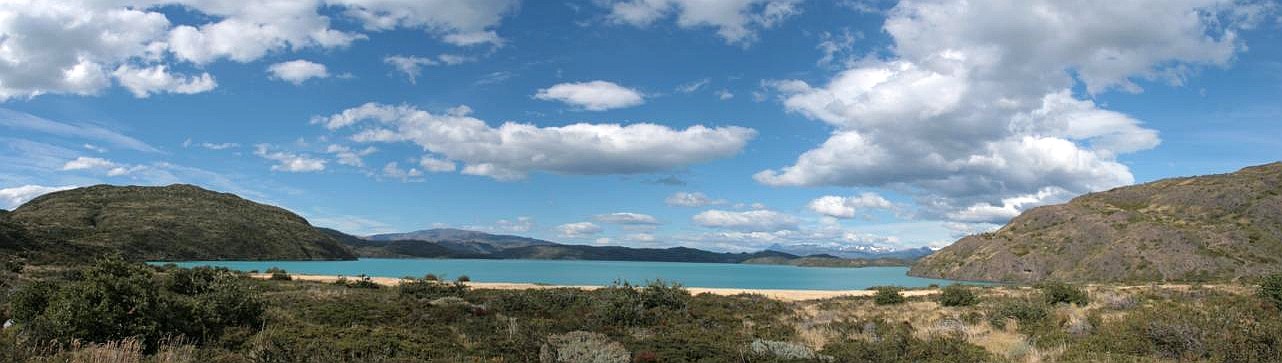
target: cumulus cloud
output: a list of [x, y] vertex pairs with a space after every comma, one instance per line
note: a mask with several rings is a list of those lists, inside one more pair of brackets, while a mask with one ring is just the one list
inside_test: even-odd
[[0, 189], [0, 207], [7, 209], [13, 209], [33, 199], [42, 195], [54, 192], [76, 188], [76, 186], [52, 186], [30, 185], [24, 185], [20, 186]]
[[[255, 61], [269, 54], [313, 48], [328, 49], [341, 48], [368, 37], [365, 33], [333, 29], [329, 13], [359, 24], [366, 33], [397, 29], [420, 29], [442, 41], [458, 45], [501, 44], [503, 39], [492, 29], [516, 6], [516, 0], [450, 0], [428, 1], [404, 0], [264, 0], [247, 7], [241, 2], [221, 0], [131, 0], [113, 1], [71, 0], [63, 1], [0, 1], [0, 39], [4, 39], [0, 59], [0, 101], [16, 97], [33, 97], [45, 94], [95, 95], [117, 82], [139, 98], [159, 93], [195, 93], [209, 91], [218, 85], [210, 73], [187, 73], [173, 71], [177, 68], [192, 70], [222, 59], [243, 63]], [[177, 9], [192, 13], [193, 24], [175, 24], [164, 12]]]
[[880, 195], [870, 192], [866, 192], [855, 196], [823, 196], [813, 200], [808, 204], [808, 208], [813, 211], [822, 215], [837, 218], [853, 218], [857, 213], [869, 210], [888, 210], [894, 208], [894, 204]]
[[121, 176], [128, 175], [146, 168], [145, 166], [139, 165], [132, 165], [122, 164], [101, 158], [93, 157], [85, 157], [81, 156], [67, 162], [62, 166], [61, 170], [66, 171], [84, 170], [99, 171], [104, 173], [108, 176]]
[[170, 73], [164, 65], [160, 65], [144, 68], [135, 68], [126, 64], [119, 67], [112, 73], [119, 83], [128, 90], [137, 98], [146, 98], [153, 94], [166, 93], [191, 94], [206, 92], [215, 88], [217, 84], [213, 77], [207, 73], [203, 73], [198, 76], [187, 76]]
[[644, 103], [644, 95], [638, 91], [606, 81], [597, 80], [588, 82], [572, 83], [561, 83], [545, 89], [541, 89], [533, 96], [537, 99], [549, 101], [559, 101], [575, 107], [590, 111], [601, 111], [636, 106]]
[[454, 162], [428, 156], [420, 158], [419, 165], [428, 171], [435, 172], [452, 172], [458, 168]]
[[579, 222], [575, 223], [568, 223], [557, 226], [556, 229], [561, 237], [572, 238], [585, 237], [595, 235], [602, 232], [602, 228], [594, 223], [588, 222]]
[[592, 175], [644, 173], [662, 171], [735, 155], [757, 134], [754, 130], [740, 127], [717, 127], [693, 126], [683, 130], [675, 130], [666, 126], [646, 123], [626, 125], [581, 123], [555, 127], [541, 127], [530, 124], [508, 122], [493, 128], [484, 121], [470, 116], [471, 109], [464, 106], [453, 108], [443, 114], [436, 114], [406, 105], [396, 106], [368, 103], [330, 116], [314, 117], [312, 122], [333, 130], [349, 128], [359, 129], [349, 137], [358, 142], [412, 143], [444, 160], [463, 163], [461, 173], [489, 177], [500, 180], [515, 180], [525, 178], [529, 172], [538, 170], [564, 174]]
[[254, 154], [262, 158], [277, 162], [277, 164], [272, 166], [271, 170], [275, 171], [292, 172], [310, 172], [323, 171], [326, 167], [326, 160], [317, 158], [304, 154], [298, 154], [282, 151], [271, 151], [269, 145], [265, 144], [256, 145]]
[[423, 175], [421, 171], [416, 168], [402, 169], [399, 166], [398, 162], [393, 161], [386, 164], [382, 170], [382, 175], [389, 178], [398, 179], [402, 181], [409, 181], [416, 180]]
[[330, 75], [327, 68], [324, 64], [317, 63], [305, 60], [295, 60], [291, 61], [283, 62], [273, 64], [268, 67], [268, 71], [272, 79], [282, 80], [289, 82], [295, 85], [300, 85], [307, 80], [315, 78], [328, 78]]
[[377, 152], [377, 148], [371, 146], [363, 149], [354, 149], [346, 145], [332, 144], [326, 148], [326, 152], [335, 155], [338, 164], [356, 167], [364, 167], [363, 157]]
[[799, 220], [790, 215], [770, 210], [755, 210], [738, 212], [734, 211], [714, 210], [707, 210], [692, 217], [692, 221], [696, 224], [704, 227], [729, 229], [744, 232], [770, 232], [784, 230], [794, 230], [798, 228]]
[[728, 203], [723, 199], [713, 199], [702, 193], [698, 192], [677, 192], [665, 198], [665, 203], [670, 206], [689, 207], [694, 208]]
[[[787, 110], [823, 122], [835, 128], [827, 141], [799, 156], [793, 165], [756, 173], [755, 180], [773, 186], [870, 186], [896, 188], [914, 194], [929, 213], [949, 218], [993, 220], [995, 209], [1017, 210], [1087, 192], [1133, 183], [1134, 177], [1117, 156], [1155, 147], [1160, 141], [1156, 131], [1144, 127], [1140, 121], [1072, 94], [1077, 85], [1094, 94], [1115, 89], [1139, 93], [1138, 79], [1163, 80], [1177, 84], [1200, 67], [1226, 65], [1243, 46], [1234, 33], [1242, 24], [1230, 9], [1236, 5], [1212, 1], [1210, 0], [1075, 4], [1054, 1], [974, 2], [903, 1], [890, 11], [884, 27], [894, 41], [891, 58], [858, 61], [819, 87], [797, 80], [771, 82]], [[1010, 203], [1006, 199], [1030, 196], [1041, 200]]]
[[615, 212], [617, 213], [604, 214], [595, 216], [593, 219], [602, 223], [626, 225], [656, 225], [661, 223], [656, 218], [650, 215], [637, 213], [625, 212]]
[[771, 28], [781, 23], [788, 18], [801, 12], [799, 8], [800, 0], [746, 0], [724, 1], [689, 0], [623, 0], [603, 2], [610, 10], [609, 17], [613, 22], [641, 27], [648, 26], [658, 21], [675, 15], [677, 25], [684, 28], [713, 27], [727, 43], [746, 46], [755, 41], [759, 30]]

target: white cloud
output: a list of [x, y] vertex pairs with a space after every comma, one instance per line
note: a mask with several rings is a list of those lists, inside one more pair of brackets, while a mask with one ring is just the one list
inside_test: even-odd
[[61, 170], [65, 171], [86, 170], [95, 170], [104, 172], [106, 175], [111, 177], [128, 175], [140, 171], [145, 170], [147, 166], [121, 164], [100, 158], [92, 157], [85, 157], [81, 156], [67, 162], [62, 166]]
[[826, 32], [820, 33], [821, 41], [817, 47], [823, 54], [821, 58], [816, 63], [821, 66], [828, 66], [833, 64], [839, 57], [846, 56], [853, 50], [856, 34], [852, 34], [848, 29], [844, 29], [841, 33], [837, 34]]
[[406, 105], [396, 106], [369, 103], [326, 117], [314, 117], [312, 122], [332, 129], [364, 127], [350, 137], [356, 142], [410, 142], [445, 160], [465, 163], [462, 169], [463, 174], [488, 176], [500, 180], [523, 179], [529, 172], [538, 170], [566, 174], [592, 175], [644, 173], [662, 171], [735, 155], [756, 135], [755, 130], [739, 127], [715, 127], [693, 126], [683, 130], [675, 130], [666, 126], [644, 123], [627, 125], [582, 123], [556, 127], [540, 127], [530, 124], [507, 122], [495, 128], [470, 115], [471, 110], [465, 106], [456, 107], [443, 114], [435, 114]]
[[798, 7], [802, 0], [622, 0], [605, 2], [610, 8], [609, 18], [614, 22], [644, 27], [675, 14], [677, 25], [683, 28], [710, 27], [716, 28], [718, 33], [727, 43], [747, 46], [756, 40], [758, 30], [771, 28], [801, 11]]
[[336, 144], [331, 144], [326, 148], [326, 152], [335, 155], [338, 164], [356, 167], [364, 167], [363, 157], [377, 152], [377, 148], [371, 146], [358, 150], [353, 149], [348, 146]]
[[307, 80], [315, 78], [326, 78], [330, 77], [327, 67], [323, 64], [313, 62], [305, 60], [295, 60], [291, 61], [283, 62], [273, 64], [268, 67], [268, 71], [273, 79], [281, 80], [289, 82], [299, 86]]
[[[368, 37], [365, 33], [333, 29], [329, 13], [357, 22], [366, 33], [399, 29], [420, 29], [442, 41], [458, 45], [501, 44], [503, 39], [493, 30], [516, 5], [516, 0], [261, 0], [248, 7], [241, 1], [213, 0], [125, 0], [115, 1], [71, 0], [63, 1], [0, 1], [0, 39], [5, 39], [0, 55], [0, 101], [18, 97], [33, 97], [45, 94], [97, 95], [115, 81], [140, 98], [162, 92], [193, 93], [208, 91], [218, 85], [209, 73], [189, 74], [170, 73], [174, 68], [195, 69], [222, 59], [246, 63], [274, 54], [314, 48], [338, 49]], [[182, 9], [187, 24], [174, 24], [162, 10]]]
[[271, 170], [275, 171], [292, 172], [313, 172], [326, 170], [326, 161], [322, 159], [312, 157], [305, 154], [298, 154], [281, 151], [270, 151], [269, 145], [265, 144], [260, 144], [256, 146], [254, 154], [262, 158], [277, 162], [277, 164], [272, 166]]
[[398, 179], [405, 181], [410, 181], [415, 180], [423, 175], [421, 171], [416, 168], [402, 169], [399, 167], [398, 162], [393, 161], [386, 164], [382, 170], [382, 175], [389, 178]]
[[656, 218], [650, 215], [637, 213], [625, 212], [615, 212], [617, 213], [604, 214], [595, 216], [593, 219], [602, 223], [626, 225], [656, 225], [661, 223]]
[[[981, 1], [961, 2], [903, 1], [890, 11], [884, 27], [894, 40], [892, 57], [855, 62], [821, 87], [798, 81], [772, 82], [787, 110], [830, 124], [835, 130], [826, 142], [802, 154], [793, 165], [760, 172], [753, 177], [763, 184], [778, 186], [872, 186], [899, 189], [915, 195], [928, 213], [951, 218], [984, 219], [981, 215], [996, 216], [986, 207], [960, 213], [977, 205], [1016, 210], [1074, 195], [1132, 183], [1134, 179], [1128, 168], [1116, 160], [1118, 155], [1149, 149], [1159, 144], [1158, 134], [1128, 115], [1104, 109], [1090, 100], [1076, 98], [1070, 89], [1079, 84], [1093, 94], [1113, 89], [1140, 92], [1134, 79], [1165, 80], [1176, 84], [1200, 67], [1226, 65], [1243, 45], [1234, 35], [1242, 23], [1228, 11], [1236, 5], [1207, 0], [1083, 4], [1048, 1], [999, 2]], [[1045, 190], [1057, 190], [1036, 203], [1005, 203], [1010, 198], [1041, 194]]]
[[710, 83], [710, 78], [704, 78], [699, 80], [698, 80], [677, 86], [675, 90], [680, 93], [691, 93], [696, 92], [706, 86]]
[[817, 213], [827, 216], [837, 218], [853, 218], [857, 213], [872, 209], [889, 210], [895, 208], [894, 204], [877, 194], [870, 192], [866, 192], [859, 195], [846, 197], [840, 196], [823, 196], [813, 200], [808, 204], [808, 208]]
[[595, 224], [590, 222], [578, 222], [576, 223], [568, 223], [557, 226], [556, 229], [562, 237], [572, 238], [592, 236], [601, 232], [602, 228]]
[[657, 240], [656, 236], [652, 234], [648, 233], [637, 233], [633, 234], [629, 234], [624, 237], [625, 240], [636, 242], [653, 242]]
[[51, 135], [69, 137], [76, 137], [80, 139], [100, 141], [129, 150], [146, 151], [150, 153], [160, 153], [158, 149], [141, 141], [114, 131], [108, 128], [85, 123], [75, 124], [58, 122], [9, 109], [0, 108], [0, 126], [44, 133]]
[[691, 207], [695, 208], [712, 205], [724, 204], [728, 201], [721, 199], [713, 199], [700, 192], [677, 192], [665, 198], [665, 203], [670, 206]]
[[723, 101], [732, 99], [735, 95], [728, 90], [727, 89], [723, 89], [716, 92], [718, 99]]
[[799, 220], [791, 215], [769, 210], [754, 210], [741, 212], [718, 210], [707, 210], [692, 217], [692, 221], [696, 224], [704, 227], [728, 229], [745, 232], [767, 232], [783, 230], [794, 230], [798, 228]]
[[13, 209], [35, 198], [45, 194], [54, 192], [76, 188], [76, 186], [51, 186], [29, 185], [20, 186], [0, 189], [0, 206], [5, 209]]
[[533, 218], [526, 216], [519, 216], [513, 220], [503, 219], [496, 221], [495, 226], [497, 230], [501, 231], [522, 233], [531, 231], [535, 225]]
[[209, 73], [203, 73], [198, 76], [188, 76], [171, 74], [164, 65], [160, 65], [144, 68], [135, 68], [127, 64], [118, 67], [112, 74], [122, 86], [129, 90], [135, 97], [146, 98], [153, 94], [166, 93], [191, 94], [206, 92], [215, 88], [218, 84]]
[[588, 82], [572, 83], [561, 83], [545, 89], [541, 89], [533, 96], [538, 99], [549, 101], [559, 101], [589, 111], [600, 111], [637, 106], [644, 103], [644, 95], [638, 91], [606, 81], [597, 80]]
[[219, 143], [203, 142], [198, 145], [204, 148], [212, 150], [224, 150], [234, 148], [241, 146], [237, 143]]
[[457, 168], [456, 164], [452, 161], [444, 160], [427, 156], [425, 156], [420, 159], [419, 165], [428, 171], [435, 172], [454, 172]]
[[434, 1], [412, 0], [332, 0], [327, 3], [345, 5], [347, 9], [344, 14], [352, 18], [359, 19], [367, 30], [376, 31], [392, 30], [398, 28], [422, 29], [432, 34], [440, 35], [443, 41], [454, 45], [467, 46], [484, 44], [501, 45], [503, 40], [492, 28], [497, 27], [504, 16], [519, 6], [517, 0], [438, 0]]
[[406, 76], [411, 84], [415, 84], [418, 76], [422, 73], [422, 68], [426, 66], [451, 65], [456, 65], [475, 61], [475, 58], [454, 54], [441, 54], [436, 57], [404, 56], [398, 55], [388, 56], [384, 58], [384, 63], [391, 65], [398, 71]]

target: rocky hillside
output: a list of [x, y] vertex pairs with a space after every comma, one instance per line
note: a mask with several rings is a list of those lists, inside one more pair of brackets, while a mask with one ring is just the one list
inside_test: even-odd
[[1241, 169], [1235, 173], [1169, 179], [1080, 196], [1065, 204], [1035, 208], [1020, 215], [996, 232], [966, 237], [950, 246], [922, 259], [911, 268], [910, 275], [968, 280], [1027, 282], [1043, 280], [1128, 282], [1228, 280], [1282, 271], [1282, 162]]
[[336, 239], [314, 228], [303, 218], [284, 209], [250, 201], [231, 194], [214, 192], [190, 185], [174, 185], [163, 187], [125, 187], [101, 185], [47, 194], [35, 199], [0, 217], [0, 238], [21, 241], [22, 256], [73, 259], [77, 254], [66, 255], [65, 250], [80, 251], [79, 255], [118, 253], [128, 258], [146, 260], [176, 260], [227, 259], [259, 260], [272, 259], [350, 259], [356, 256]]

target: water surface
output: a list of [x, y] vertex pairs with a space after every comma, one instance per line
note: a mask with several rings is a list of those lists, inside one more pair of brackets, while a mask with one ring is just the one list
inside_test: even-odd
[[264, 271], [272, 267], [282, 268], [291, 273], [301, 274], [392, 277], [421, 276], [430, 273], [450, 279], [465, 275], [478, 282], [509, 282], [563, 285], [607, 285], [616, 281], [627, 281], [637, 283], [658, 279], [677, 282], [692, 287], [767, 289], [830, 290], [863, 289], [874, 286], [893, 285], [907, 287], [923, 287], [932, 284], [946, 285], [952, 281], [906, 276], [907, 267], [875, 267], [853, 268], [805, 267], [779, 265], [606, 261], [454, 259], [362, 259], [353, 261], [199, 261], [177, 262], [182, 267], [205, 266], [220, 266], [243, 271], [255, 270]]

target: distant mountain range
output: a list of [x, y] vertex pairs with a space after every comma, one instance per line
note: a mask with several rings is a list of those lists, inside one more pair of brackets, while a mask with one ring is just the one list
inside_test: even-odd
[[[35, 262], [68, 262], [115, 254], [138, 260], [313, 260], [352, 259], [357, 257], [535, 259], [793, 264], [807, 266], [906, 265], [920, 255], [915, 251], [862, 250], [836, 251], [813, 249], [778, 250], [785, 247], [750, 253], [723, 253], [683, 247], [664, 248], [570, 245], [526, 237], [453, 229], [432, 229], [412, 232], [356, 237], [336, 230], [311, 226], [305, 219], [282, 208], [256, 203], [228, 193], [220, 193], [189, 185], [157, 187], [101, 185], [45, 194], [11, 211], [0, 210], [0, 257], [14, 256]], [[877, 261], [849, 262], [846, 256]]]
[[995, 232], [969, 236], [919, 261], [910, 271], [911, 275], [954, 279], [1027, 282], [1043, 280], [1082, 281], [1220, 281], [1254, 277], [1282, 271], [1282, 162], [1241, 169], [1235, 173], [1167, 179], [1080, 196], [1064, 204], [1034, 208], [1023, 213]]
[[[350, 246], [360, 255], [366, 257], [413, 258], [473, 258], [638, 261], [679, 262], [792, 264], [811, 266], [861, 266], [870, 264], [864, 262], [850, 263], [841, 261], [847, 259], [831, 255], [811, 256], [771, 250], [748, 253], [722, 253], [684, 247], [660, 248], [636, 248], [617, 246], [568, 245], [526, 237], [490, 234], [481, 232], [453, 229], [431, 229], [412, 232], [374, 235], [363, 238], [345, 235], [338, 231], [326, 230], [336, 238]], [[913, 253], [898, 253], [901, 251], [889, 251], [885, 253], [865, 252], [869, 259], [881, 258], [875, 265], [906, 265], [917, 256]], [[792, 261], [806, 257], [806, 264]], [[900, 256], [914, 256], [908, 259]]]
[[799, 244], [789, 245], [773, 244], [766, 249], [800, 256], [825, 255], [849, 259], [870, 259], [887, 258], [909, 260], [915, 260], [935, 252], [928, 247], [897, 249], [875, 246], [844, 246], [840, 247], [816, 244]]

